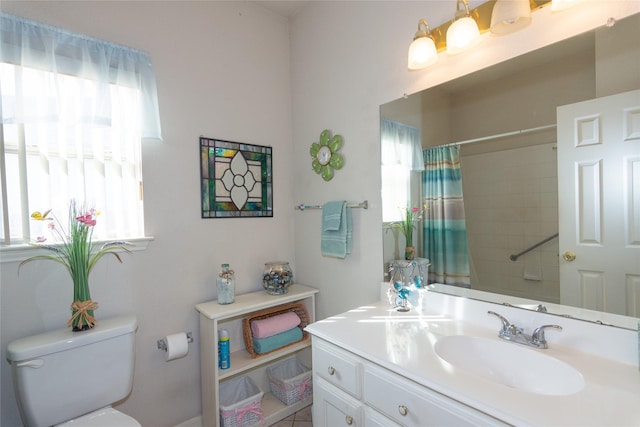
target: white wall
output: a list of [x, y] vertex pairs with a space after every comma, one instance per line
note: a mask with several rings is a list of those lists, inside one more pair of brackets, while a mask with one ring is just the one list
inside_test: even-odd
[[[221, 262], [230, 262], [238, 275], [238, 293], [261, 289], [259, 278], [263, 262], [278, 258], [291, 260], [297, 281], [320, 288], [317, 314], [322, 318], [377, 299], [382, 259], [380, 192], [379, 105], [526, 51], [603, 23], [607, 14], [590, 15], [594, 9], [610, 8], [615, 16], [640, 11], [638, 2], [604, 1], [582, 7], [567, 23], [543, 10], [534, 15], [534, 26], [506, 38], [488, 38], [472, 53], [442, 60], [427, 71], [410, 73], [406, 69], [406, 53], [419, 18], [426, 17], [434, 27], [450, 18], [455, 8], [453, 0], [410, 2], [311, 2], [289, 23], [245, 2], [50, 2], [2, 1], [2, 10], [149, 51], [156, 69], [165, 142], [143, 146], [143, 164], [147, 233], [156, 237], [147, 251], [134, 253], [122, 266], [105, 261], [92, 276], [93, 297], [101, 303], [97, 317], [134, 312], [140, 321], [133, 395], [119, 408], [139, 419], [144, 426], [171, 426], [200, 414], [199, 367], [196, 303], [216, 298], [212, 280]], [[199, 175], [197, 144], [200, 135], [274, 146], [274, 191], [275, 215], [274, 219], [200, 220]], [[34, 264], [16, 277], [16, 263], [1, 264], [1, 351], [11, 340], [63, 324], [68, 316], [67, 275], [51, 266]], [[370, 200], [370, 210], [354, 210], [354, 251], [346, 260], [323, 259], [319, 250], [320, 211], [293, 211], [294, 203], [321, 203], [335, 199]], [[330, 183], [325, 182], [311, 170], [309, 148], [323, 129], [344, 135], [346, 164]], [[187, 358], [167, 363], [155, 344], [164, 334], [192, 330], [196, 336]], [[12, 427], [19, 422], [7, 363], [2, 363], [2, 426]]]
[[[155, 65], [164, 141], [143, 144], [146, 232], [155, 238], [146, 251], [126, 255], [123, 265], [105, 258], [91, 275], [92, 298], [101, 304], [96, 313], [98, 320], [122, 313], [134, 313], [139, 320], [133, 393], [119, 408], [137, 418], [144, 426], [172, 426], [200, 414], [199, 352], [198, 317], [193, 305], [216, 298], [215, 278], [222, 262], [229, 262], [236, 273], [238, 294], [261, 289], [261, 274], [265, 262], [277, 259], [289, 260], [296, 269], [293, 245], [293, 198], [288, 21], [248, 2], [2, 2], [3, 11], [148, 51]], [[274, 217], [269, 219], [200, 219], [199, 135], [243, 142], [273, 146], [274, 196]], [[65, 325], [73, 290], [67, 273], [48, 262], [28, 264], [17, 276], [17, 263], [1, 264], [2, 355], [11, 340]], [[187, 357], [167, 363], [155, 343], [165, 335], [180, 331], [193, 331], [195, 340]], [[0, 426], [13, 427], [20, 423], [14, 398], [8, 362], [1, 364], [2, 402]], [[91, 386], [91, 376], [86, 377], [87, 387]]]

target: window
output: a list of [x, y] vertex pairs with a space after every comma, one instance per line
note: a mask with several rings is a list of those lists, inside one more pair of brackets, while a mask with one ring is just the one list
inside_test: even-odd
[[410, 202], [410, 195], [411, 187], [410, 183], [411, 171], [407, 168], [401, 165], [383, 165], [381, 169], [382, 187], [383, 219], [384, 223], [395, 222], [403, 220], [401, 208], [409, 206]]
[[0, 79], [2, 116], [0, 142], [0, 205], [2, 209], [0, 238], [3, 245], [24, 244], [45, 234], [40, 222], [29, 221], [31, 211], [52, 209], [58, 218], [65, 222], [71, 198], [89, 205], [104, 213], [94, 231], [94, 237], [99, 240], [144, 237], [141, 160], [141, 141], [144, 137], [160, 139], [160, 130], [155, 83], [148, 55], [128, 48], [70, 33], [63, 30], [2, 14], [2, 45], [0, 51]]
[[419, 129], [386, 119], [381, 119], [381, 129], [382, 165], [381, 169], [383, 222], [387, 223], [402, 220], [402, 209], [411, 207], [411, 200], [420, 200], [419, 192], [421, 180], [420, 172], [424, 170], [424, 164]]

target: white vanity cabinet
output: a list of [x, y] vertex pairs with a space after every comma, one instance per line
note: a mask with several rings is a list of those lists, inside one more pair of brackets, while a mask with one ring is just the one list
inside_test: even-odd
[[314, 427], [360, 426], [370, 427], [393, 426], [419, 427], [438, 426], [459, 426], [464, 427], [487, 426], [504, 426], [502, 422], [434, 391], [320, 338], [312, 336], [314, 397], [313, 417]]
[[[297, 357], [307, 366], [311, 366], [311, 340], [308, 339], [253, 359], [245, 349], [243, 337], [242, 320], [257, 311], [289, 303], [299, 303], [304, 305], [309, 316], [309, 324], [315, 320], [315, 295], [319, 290], [310, 287], [295, 284], [289, 287], [288, 293], [281, 295], [270, 295], [263, 291], [255, 292], [236, 296], [234, 303], [225, 305], [212, 301], [196, 305], [196, 309], [200, 315], [200, 350], [202, 413], [203, 427], [220, 427], [220, 402], [219, 389], [222, 382], [246, 374], [264, 393], [262, 405], [266, 425], [270, 425], [298, 411], [311, 402], [307, 400], [286, 406], [271, 393], [266, 368], [292, 357]], [[218, 368], [218, 333], [219, 329], [226, 329], [230, 336], [230, 368], [223, 370]]]

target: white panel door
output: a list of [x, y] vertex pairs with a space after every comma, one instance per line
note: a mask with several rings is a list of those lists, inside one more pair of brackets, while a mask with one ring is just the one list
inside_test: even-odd
[[640, 317], [640, 89], [630, 92], [559, 107], [557, 111], [558, 137], [559, 228], [561, 303], [591, 309]]

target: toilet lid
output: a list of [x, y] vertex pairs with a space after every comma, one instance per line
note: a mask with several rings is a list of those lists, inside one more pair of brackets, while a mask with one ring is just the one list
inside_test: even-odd
[[55, 427], [141, 427], [141, 424], [129, 416], [110, 407], [106, 407], [61, 424], [59, 424]]

